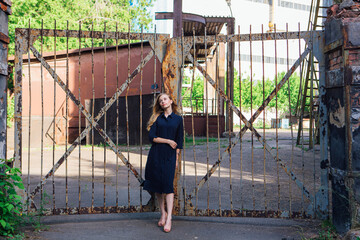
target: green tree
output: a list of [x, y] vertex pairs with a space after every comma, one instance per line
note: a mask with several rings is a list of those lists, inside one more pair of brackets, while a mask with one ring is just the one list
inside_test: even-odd
[[[12, 10], [13, 12], [9, 19], [9, 35], [10, 39], [9, 54], [14, 54], [15, 32], [15, 28], [28, 28], [30, 19], [31, 28], [41, 28], [42, 20], [44, 29], [54, 29], [56, 19], [56, 29], [67, 29], [67, 19], [69, 22], [69, 29], [75, 30], [79, 30], [79, 22], [82, 26], [82, 30], [92, 30], [92, 22], [94, 25], [94, 30], [100, 31], [104, 31], [104, 23], [107, 23], [107, 31], [115, 31], [116, 22], [118, 25], [118, 31], [128, 31], [128, 23], [131, 22], [131, 30], [139, 30], [141, 24], [146, 29], [151, 22], [149, 8], [155, 0], [137, 0], [133, 1], [125, 0], [13, 0]], [[54, 38], [45, 37], [43, 41], [44, 52], [53, 50]], [[57, 50], [62, 50], [66, 49], [66, 38], [59, 38], [56, 44]], [[69, 49], [78, 48], [78, 39], [69, 39]], [[82, 47], [88, 47], [92, 45], [89, 39], [83, 43]], [[102, 40], [96, 40], [94, 46], [101, 46]], [[39, 40], [36, 45], [39, 46]], [[109, 41], [110, 44], [115, 41]]]
[[[275, 82], [279, 83], [285, 75], [285, 71], [277, 75], [277, 80], [274, 76], [274, 79], [266, 79], [263, 85], [263, 80], [253, 79], [252, 84], [249, 76], [241, 80], [241, 105], [244, 110], [250, 110], [251, 106], [251, 99], [252, 103], [253, 109], [260, 107], [263, 102], [263, 99], [266, 99], [275, 88]], [[273, 98], [271, 102], [267, 106], [273, 109], [276, 105], [276, 97], [278, 102], [278, 110], [282, 112], [288, 112], [289, 108], [289, 99], [288, 82], [286, 82], [281, 89], [277, 92], [277, 96]], [[294, 113], [296, 106], [298, 94], [300, 86], [300, 77], [295, 73], [290, 76], [289, 80], [290, 86], [290, 98], [292, 113]], [[240, 94], [239, 87], [239, 78], [238, 74], [235, 74], [234, 85], [234, 104], [239, 107], [239, 98]], [[252, 96], [251, 93], [251, 83], [252, 85]]]
[[[275, 88], [276, 82], [279, 83], [285, 75], [285, 72], [282, 72], [277, 75], [277, 78], [269, 79], [269, 78], [264, 81], [264, 85], [262, 79], [253, 79], [252, 83], [249, 76], [241, 78], [241, 106], [243, 111], [249, 111], [251, 107], [251, 100], [254, 111], [262, 105], [264, 99], [268, 97]], [[292, 113], [294, 115], [297, 102], [298, 94], [300, 87], [300, 78], [297, 73], [293, 73], [288, 80], [277, 93], [277, 96], [273, 98], [268, 105], [267, 108], [276, 108], [276, 97], [278, 102], [278, 111], [281, 113], [289, 112], [289, 86], [290, 88], [290, 102]], [[196, 111], [196, 107], [200, 110], [203, 109], [203, 103], [202, 99], [204, 98], [204, 78], [201, 76], [196, 76], [194, 80], [192, 95], [191, 94], [194, 111]], [[239, 107], [240, 101], [240, 97], [239, 75], [235, 70], [234, 87], [234, 104]], [[184, 107], [191, 107], [190, 100], [190, 89], [182, 88], [183, 104]], [[191, 84], [192, 76], [185, 76], [183, 80], [184, 84]], [[251, 84], [252, 86], [252, 94], [251, 91]], [[196, 98], [198, 100], [196, 105]]]
[[[191, 107], [191, 105], [190, 96], [191, 96], [193, 108], [194, 113], [197, 109], [201, 111], [203, 109], [204, 87], [204, 79], [202, 76], [198, 75], [199, 76], [195, 76], [193, 86], [192, 95], [191, 93], [191, 89], [183, 88], [182, 89], [183, 102], [182, 103], [183, 107]], [[188, 76], [184, 76], [183, 83], [186, 84], [190, 85], [192, 80], [192, 76], [190, 77]]]

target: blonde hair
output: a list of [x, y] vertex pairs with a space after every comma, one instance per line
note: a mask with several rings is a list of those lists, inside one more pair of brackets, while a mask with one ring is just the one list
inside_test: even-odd
[[160, 93], [156, 98], [156, 99], [154, 102], [152, 109], [152, 114], [148, 122], [147, 126], [147, 130], [150, 131], [151, 126], [153, 125], [156, 120], [164, 111], [161, 107], [159, 101], [161, 96], [166, 95], [173, 101], [172, 105], [172, 111], [176, 114], [178, 114], [179, 113], [177, 107], [177, 105], [170, 95], [169, 95], [166, 93]]

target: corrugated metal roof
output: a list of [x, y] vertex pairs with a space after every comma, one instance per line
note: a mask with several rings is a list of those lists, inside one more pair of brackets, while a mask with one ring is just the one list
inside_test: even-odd
[[[224, 26], [231, 18], [227, 17], [216, 17], [211, 16], [207, 17], [204, 17], [206, 23], [204, 24], [200, 22], [190, 21], [184, 20], [183, 22], [184, 36], [193, 36], [193, 28], [195, 31], [195, 35], [198, 36], [204, 36], [205, 34], [205, 26], [206, 28], [206, 35], [213, 35], [220, 34], [221, 31]], [[205, 45], [203, 44], [196, 44], [196, 52], [197, 60], [201, 62], [206, 60], [205, 59]], [[214, 47], [212, 45], [208, 45], [207, 48], [207, 57], [211, 57]], [[194, 55], [193, 49], [192, 49], [190, 53]]]

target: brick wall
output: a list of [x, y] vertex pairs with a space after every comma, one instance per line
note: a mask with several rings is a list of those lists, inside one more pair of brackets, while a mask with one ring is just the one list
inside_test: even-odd
[[330, 150], [330, 172], [332, 187], [332, 219], [334, 225], [341, 234], [360, 226], [360, 178], [356, 177], [360, 170], [360, 33], [360, 3], [356, 1], [345, 1], [340, 4], [332, 6], [328, 11], [328, 16], [325, 25], [325, 48], [326, 70], [326, 101], [328, 112], [329, 144]]

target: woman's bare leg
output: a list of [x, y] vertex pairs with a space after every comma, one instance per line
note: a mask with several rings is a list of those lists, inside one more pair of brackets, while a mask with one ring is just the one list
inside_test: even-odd
[[171, 224], [172, 214], [174, 198], [174, 193], [169, 193], [171, 194], [166, 194], [166, 198], [167, 212], [168, 213], [167, 215], [166, 222], [164, 227], [164, 231], [167, 232], [169, 232], [171, 229]]
[[158, 200], [159, 206], [161, 213], [161, 217], [158, 223], [158, 226], [164, 226], [166, 222], [166, 216], [167, 214], [165, 210], [165, 204], [164, 197], [165, 199], [165, 194], [156, 193], [156, 196]]

